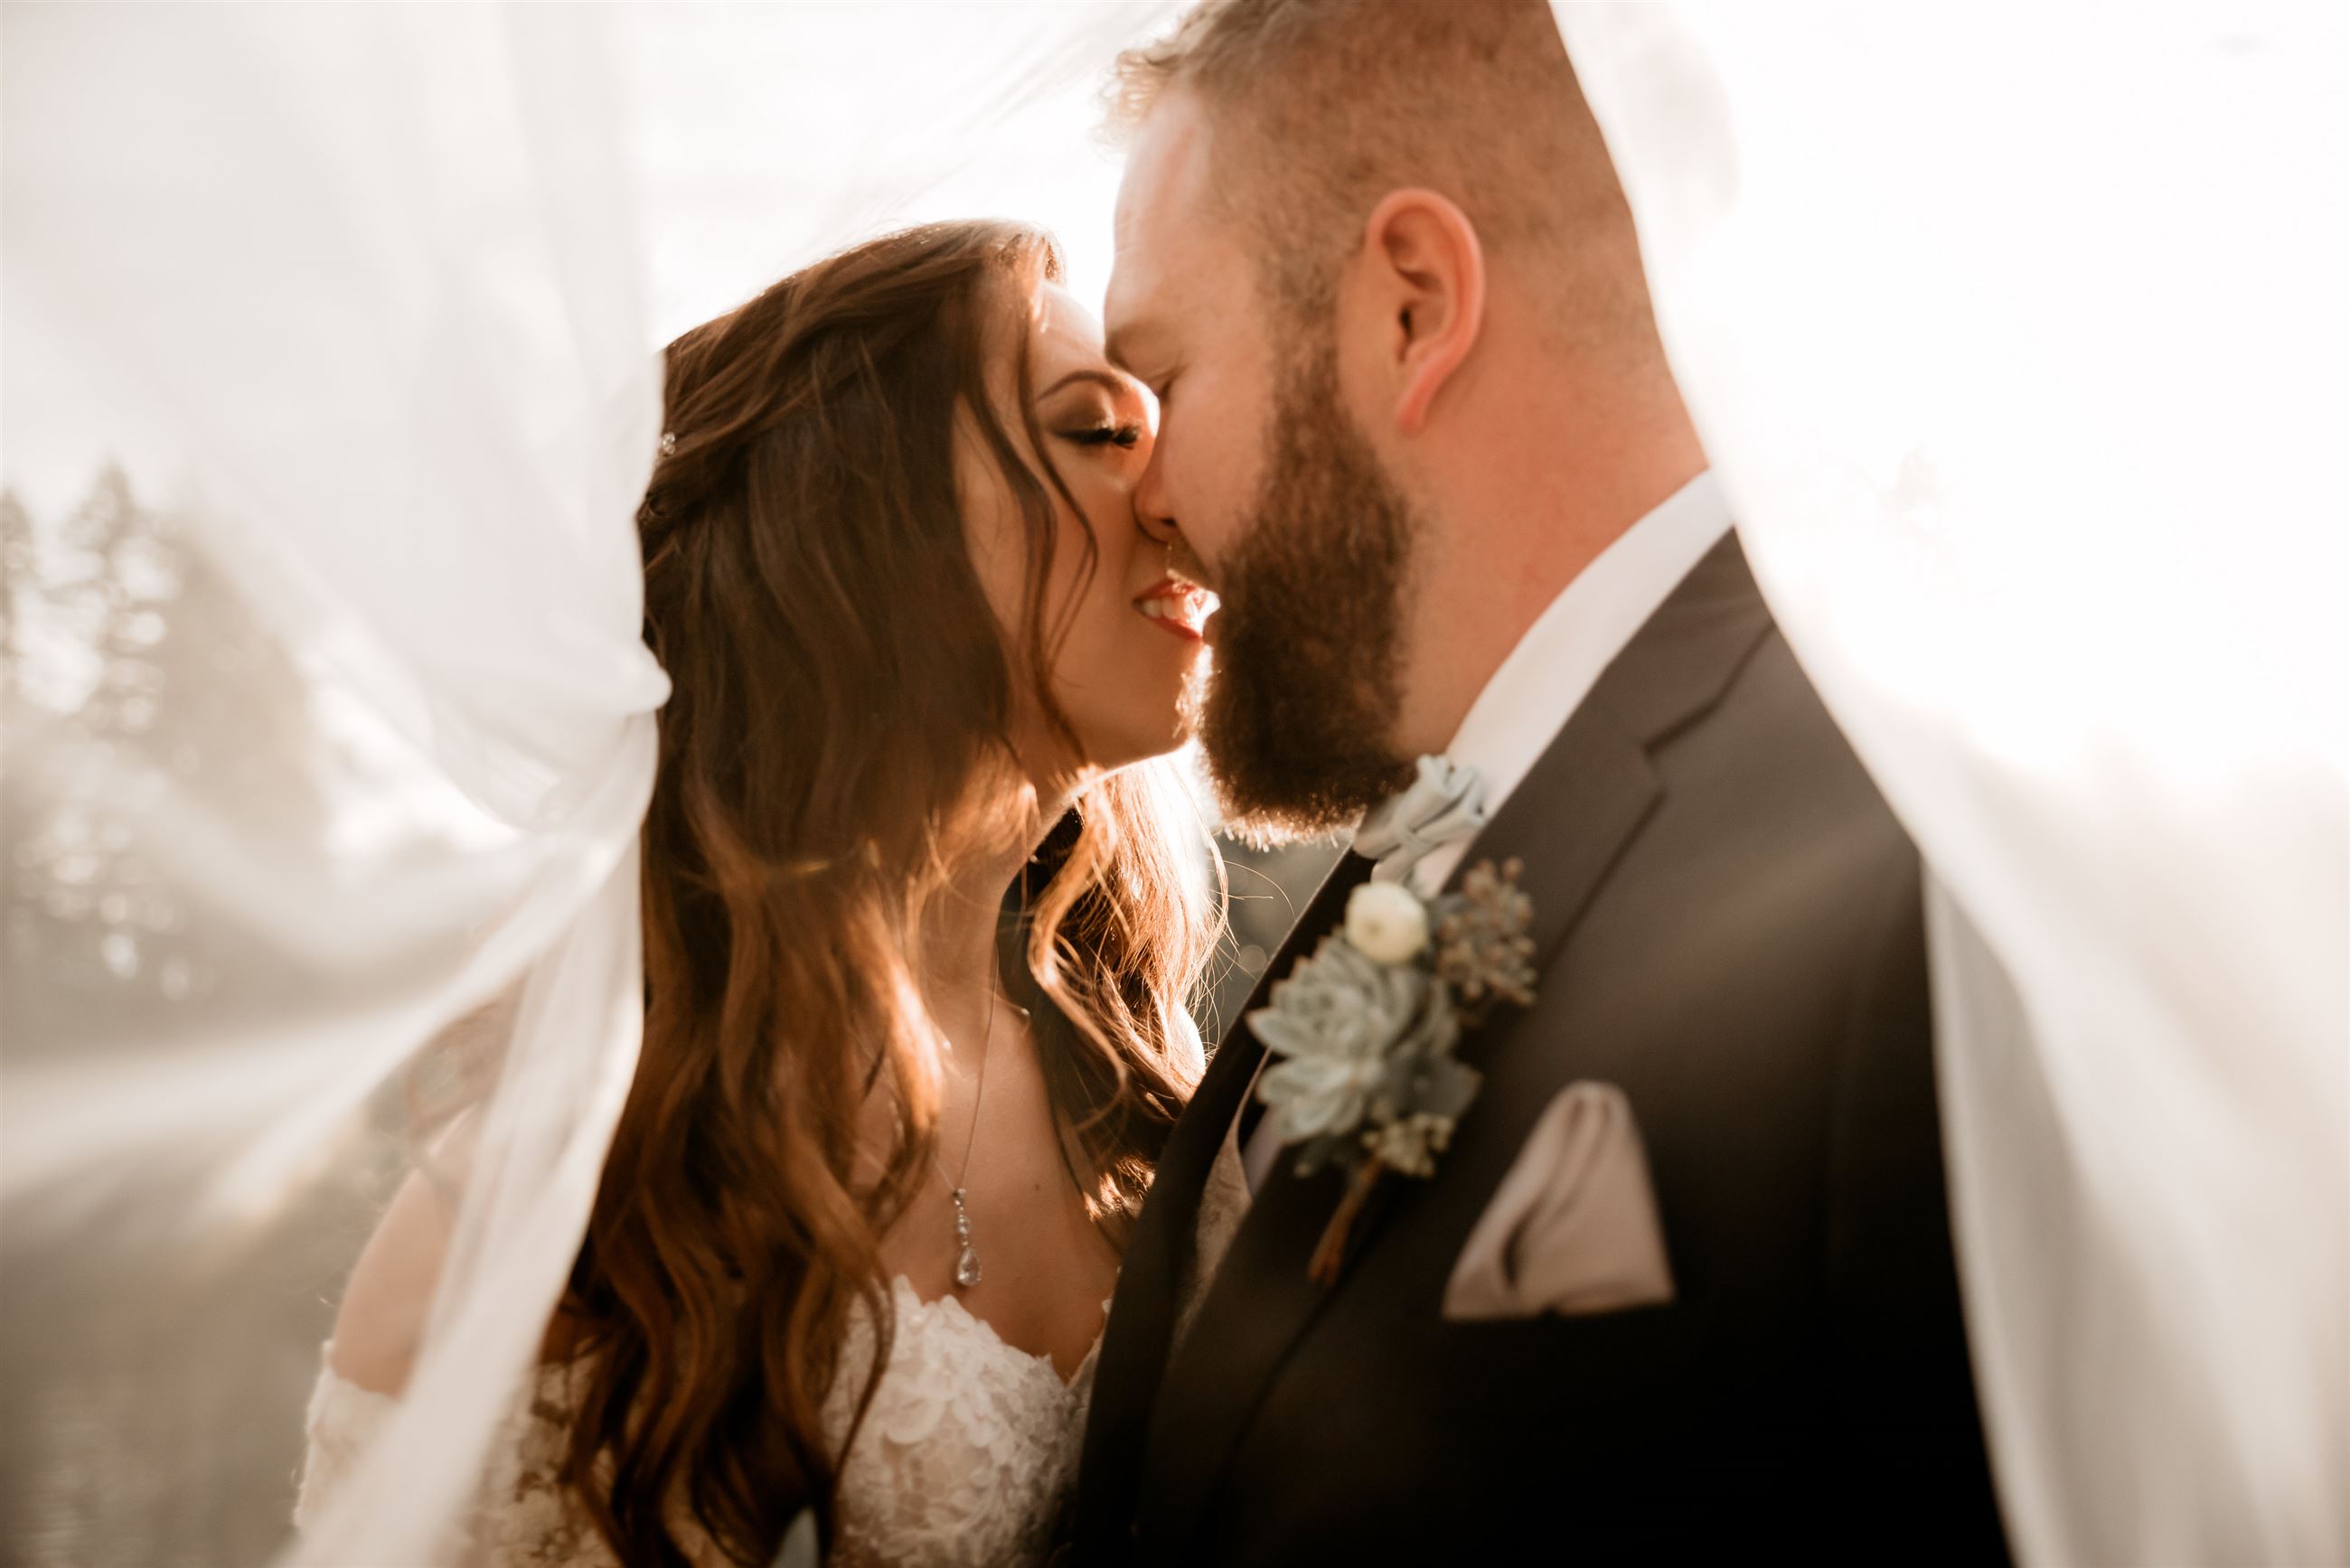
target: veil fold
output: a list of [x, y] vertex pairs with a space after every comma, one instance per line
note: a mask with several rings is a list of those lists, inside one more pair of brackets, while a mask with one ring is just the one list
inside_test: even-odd
[[1667, 348], [1771, 605], [1799, 658], [1925, 855], [1953, 1214], [1978, 1382], [2011, 1542], [2029, 1563], [2336, 1561], [2350, 1553], [2350, 869], [2345, 620], [2344, 18], [2294, 4], [2070, 8], [1607, 6], [1563, 4], [1556, 17], [1630, 196]]
[[[5, 758], [0, 758], [7, 1092], [0, 1099], [0, 1368], [10, 1546], [34, 1560], [440, 1561], [472, 1551], [453, 1533], [574, 1255], [639, 1044], [641, 991], [636, 846], [667, 681], [644, 648], [635, 512], [659, 438], [658, 344], [831, 250], [910, 222], [1003, 210], [1056, 227], [1076, 274], [1100, 286], [1116, 163], [1094, 140], [1097, 75], [1112, 51], [1172, 9], [1171, 0], [906, 8], [902, 7], [539, 6], [8, 7], [0, 67], [6, 265], [0, 277]], [[304, 1540], [286, 1544], [304, 1393], [353, 1259], [400, 1179], [426, 1168], [462, 1116], [466, 1155], [421, 1346], [396, 1414]]]
[[[12, 1337], [36, 1336], [47, 1366], [11, 1357], [12, 1443], [58, 1443], [88, 1387], [130, 1381], [131, 1419], [95, 1415], [90, 1464], [125, 1468], [139, 1410], [169, 1431], [266, 1423], [298, 1449], [298, 1412], [267, 1401], [275, 1355], [243, 1321], [303, 1319], [312, 1350], [367, 1220], [433, 1132], [467, 1106], [480, 1117], [422, 1350], [391, 1426], [297, 1552], [316, 1563], [437, 1560], [570, 1264], [634, 1063], [641, 1021], [636, 845], [667, 680], [644, 647], [634, 513], [656, 444], [659, 403], [610, 16], [591, 7], [63, 7], [11, 10], [5, 62], [9, 561], [6, 833], [17, 869], [8, 926], [8, 1082], [0, 1160], [10, 1279], [68, 1271], [75, 1293], [57, 1305], [11, 1299]], [[176, 1489], [229, 1484], [208, 1441], [160, 1458]], [[222, 1361], [225, 1386], [198, 1399], [177, 1381], [189, 1355]], [[501, 995], [460, 1053], [419, 1047]], [[183, 1529], [207, 1499], [158, 1502]]]

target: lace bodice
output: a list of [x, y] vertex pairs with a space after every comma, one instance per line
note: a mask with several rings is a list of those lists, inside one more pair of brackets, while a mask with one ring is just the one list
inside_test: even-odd
[[[841, 1475], [841, 1534], [833, 1563], [917, 1568], [1042, 1563], [1073, 1485], [1096, 1352], [1066, 1385], [1050, 1360], [1011, 1346], [952, 1297], [924, 1303], [900, 1276], [891, 1284], [896, 1329], [889, 1363]], [[554, 1483], [565, 1438], [562, 1419], [571, 1404], [567, 1370], [549, 1366], [501, 1429], [477, 1507], [450, 1554], [473, 1568], [617, 1568], [611, 1554]], [[308, 1452], [296, 1516], [297, 1526], [316, 1517], [394, 1409], [395, 1400], [350, 1383], [323, 1368], [307, 1413]], [[873, 1324], [861, 1314], [853, 1320], [841, 1376], [824, 1415], [835, 1440], [845, 1435], [873, 1351]], [[723, 1568], [724, 1559], [680, 1521], [680, 1539], [701, 1568]]]
[[[1099, 1339], [1066, 1385], [1050, 1359], [1012, 1347], [952, 1296], [926, 1303], [901, 1275], [892, 1284], [898, 1327], [889, 1365], [843, 1472], [841, 1562], [899, 1564], [1014, 1564], [1043, 1562], [1075, 1480]], [[838, 1380], [825, 1411], [827, 1432], [847, 1431], [860, 1379]], [[872, 1355], [872, 1325], [861, 1316], [853, 1322], [846, 1366], [864, 1368]]]

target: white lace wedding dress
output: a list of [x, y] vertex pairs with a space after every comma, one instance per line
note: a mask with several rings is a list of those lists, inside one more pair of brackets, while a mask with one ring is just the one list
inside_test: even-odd
[[[1066, 1383], [1050, 1359], [1012, 1346], [951, 1296], [925, 1303], [901, 1275], [891, 1283], [897, 1326], [889, 1363], [842, 1472], [839, 1539], [831, 1563], [859, 1568], [1000, 1568], [1045, 1563], [1073, 1488], [1099, 1339]], [[542, 1368], [533, 1396], [511, 1412], [496, 1438], [479, 1503], [444, 1557], [473, 1568], [618, 1568], [612, 1554], [556, 1483], [571, 1397], [567, 1368]], [[324, 1366], [307, 1411], [308, 1450], [295, 1519], [305, 1528], [348, 1474], [395, 1404], [394, 1398], [351, 1384]], [[1200, 1264], [1182, 1317], [1186, 1324], [1248, 1203], [1236, 1150], [1228, 1139], [1201, 1202]], [[826, 1423], [835, 1440], [847, 1432], [861, 1376], [842, 1376], [827, 1407]], [[843, 1366], [860, 1375], [872, 1356], [872, 1325], [861, 1315], [854, 1319]], [[680, 1538], [699, 1568], [724, 1568], [726, 1558], [681, 1518]]]
[[[901, 1275], [891, 1285], [897, 1324], [889, 1362], [843, 1472], [837, 1563], [992, 1566], [1042, 1562], [1071, 1485], [1093, 1374], [1094, 1351], [1066, 1384], [1050, 1359], [1012, 1347], [952, 1297], [925, 1303]], [[480, 1503], [450, 1555], [472, 1568], [602, 1568], [615, 1560], [556, 1483], [571, 1403], [566, 1368], [543, 1368], [534, 1397], [512, 1414], [500, 1432]], [[328, 1366], [316, 1386], [307, 1419], [309, 1448], [296, 1517], [304, 1525], [353, 1466], [394, 1404], [390, 1397], [351, 1385]], [[836, 1440], [846, 1433], [860, 1378], [841, 1377], [826, 1409], [827, 1426]], [[871, 1355], [872, 1328], [862, 1316], [854, 1322], [846, 1366], [861, 1370]], [[680, 1521], [681, 1538], [697, 1563], [717, 1568], [726, 1560]]]

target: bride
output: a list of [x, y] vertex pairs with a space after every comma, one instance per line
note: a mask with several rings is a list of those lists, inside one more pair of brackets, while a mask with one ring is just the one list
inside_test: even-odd
[[[1179, 745], [1210, 603], [1138, 524], [1130, 500], [1151, 442], [1141, 392], [1103, 358], [1098, 327], [1064, 289], [1051, 240], [1009, 223], [959, 223], [889, 235], [800, 272], [670, 347], [661, 453], [640, 510], [648, 641], [673, 680], [644, 840], [645, 1044], [581, 1249], [542, 1345], [536, 1395], [510, 1416], [452, 1557], [493, 1563], [765, 1563], [806, 1508], [834, 1561], [993, 1564], [1042, 1559], [1064, 1501], [1122, 1236], [1202, 1056], [1184, 1005], [1216, 935], [1203, 849], [1174, 830], [1184, 813], [1155, 759]], [[351, 1277], [312, 1401], [298, 1521], [316, 1517], [401, 1393], [418, 1343], [466, 1164], [462, 1127], [398, 1196]]]

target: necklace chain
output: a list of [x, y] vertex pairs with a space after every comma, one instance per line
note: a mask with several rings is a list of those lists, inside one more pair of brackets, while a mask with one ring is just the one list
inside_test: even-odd
[[974, 1096], [974, 1105], [959, 1177], [950, 1179], [934, 1148], [932, 1152], [933, 1164], [952, 1192], [961, 1190], [962, 1187], [961, 1177], [967, 1177], [979, 1124], [979, 1116], [992, 1049], [993, 1025], [1001, 988], [990, 985], [989, 1001], [982, 1040], [982, 1056]]
[[992, 1056], [992, 1035], [1001, 986], [991, 983], [982, 1041], [982, 1054], [969, 1131], [958, 1177], [950, 1177], [933, 1147], [932, 1164], [947, 1185], [955, 1213], [954, 1222], [957, 1251], [954, 1277], [958, 1288], [970, 1288], [980, 1283], [983, 1276], [980, 1257], [972, 1241], [965, 1185], [979, 1127], [988, 1066]]

